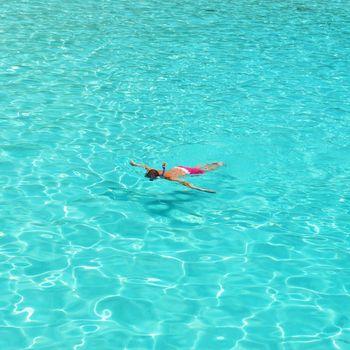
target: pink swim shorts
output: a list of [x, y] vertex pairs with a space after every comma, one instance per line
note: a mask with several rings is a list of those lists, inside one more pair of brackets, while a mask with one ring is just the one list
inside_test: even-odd
[[180, 168], [186, 172], [187, 174], [192, 175], [197, 175], [204, 174], [205, 172], [205, 171], [199, 168], [194, 168], [182, 166], [176, 166], [176, 168]]

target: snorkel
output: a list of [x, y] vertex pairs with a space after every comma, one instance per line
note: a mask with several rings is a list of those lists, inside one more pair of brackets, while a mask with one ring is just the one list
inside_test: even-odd
[[166, 164], [167, 163], [163, 162], [162, 167], [162, 173], [160, 174], [158, 173], [160, 172], [154, 169], [150, 169], [146, 174], [145, 177], [149, 178], [150, 181], [154, 181], [155, 180], [159, 177], [163, 177], [164, 178], [166, 166]]
[[160, 176], [160, 177], [164, 177], [166, 166], [166, 162], [163, 162], [162, 165], [162, 172]]

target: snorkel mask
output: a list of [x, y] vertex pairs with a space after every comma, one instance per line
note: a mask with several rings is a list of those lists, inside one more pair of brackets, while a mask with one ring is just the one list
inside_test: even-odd
[[150, 181], [153, 181], [159, 177], [164, 177], [165, 172], [166, 164], [167, 163], [163, 162], [162, 167], [162, 171], [161, 175], [159, 175], [158, 171], [154, 169], [150, 169], [145, 175], [145, 177], [149, 178]]

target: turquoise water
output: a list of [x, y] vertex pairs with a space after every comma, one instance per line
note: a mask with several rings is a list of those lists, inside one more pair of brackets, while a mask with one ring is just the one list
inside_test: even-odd
[[[7, 0], [0, 5], [0, 275], [0, 349], [5, 350], [39, 349], [106, 350], [230, 350], [311, 350], [350, 349], [350, 154], [350, 39], [350, 1], [341, 1], [164, 1], [42, 1]], [[166, 160], [169, 167], [224, 160], [226, 166], [206, 175], [190, 179], [195, 185], [216, 190], [216, 194], [201, 193], [164, 181], [146, 182], [142, 170], [128, 165], [130, 159], [158, 167]]]

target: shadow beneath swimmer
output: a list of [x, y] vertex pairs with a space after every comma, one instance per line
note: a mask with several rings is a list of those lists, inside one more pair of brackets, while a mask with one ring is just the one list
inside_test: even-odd
[[304, 12], [311, 11], [313, 10], [309, 7], [302, 5], [298, 5], [297, 7], [296, 5], [296, 10], [300, 12]]
[[147, 211], [151, 216], [156, 215], [163, 216], [169, 218], [174, 216], [170, 215], [172, 211], [176, 210], [188, 215], [196, 216], [200, 217], [201, 216], [189, 209], [187, 205], [190, 201], [192, 203], [200, 200], [201, 197], [196, 193], [192, 192], [175, 191], [169, 199], [163, 197], [158, 199], [146, 197], [148, 198], [142, 202], [143, 205]]
[[[193, 211], [193, 207], [191, 208], [188, 204], [197, 203], [203, 199], [202, 194], [195, 191], [177, 190], [167, 194], [158, 194], [154, 196], [147, 194], [141, 193], [126, 189], [109, 188], [105, 193], [101, 193], [98, 195], [107, 197], [112, 200], [127, 202], [138, 202], [143, 206], [150, 216], [156, 216], [156, 215], [168, 218], [175, 219], [180, 214], [196, 216], [200, 217], [202, 216]], [[176, 215], [171, 215], [173, 211], [176, 211]]]

